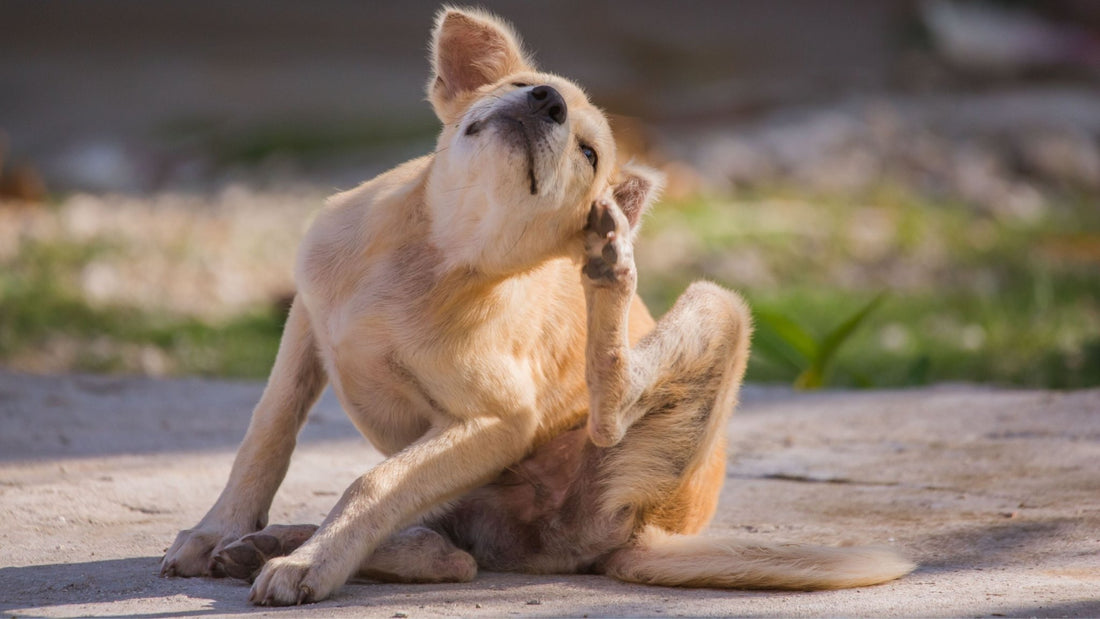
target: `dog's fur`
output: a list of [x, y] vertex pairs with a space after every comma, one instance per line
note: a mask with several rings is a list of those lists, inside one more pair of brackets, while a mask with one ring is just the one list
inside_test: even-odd
[[[686, 586], [812, 589], [869, 585], [899, 577], [913, 566], [887, 549], [744, 545], [724, 538], [694, 538], [714, 514], [727, 462], [724, 429], [734, 407], [748, 355], [750, 316], [740, 297], [713, 284], [694, 283], [658, 323], [636, 296], [632, 241], [642, 213], [659, 191], [660, 177], [644, 167], [617, 165], [614, 142], [605, 117], [574, 83], [536, 70], [509, 26], [484, 12], [444, 8], [437, 17], [432, 44], [433, 71], [427, 94], [443, 126], [436, 150], [331, 199], [302, 242], [297, 269], [298, 288], [275, 364], [221, 496], [196, 528], [181, 532], [163, 560], [162, 574], [184, 576], [230, 574], [255, 577], [250, 600], [260, 604], [291, 604], [324, 599], [356, 573], [397, 581], [469, 581], [478, 568], [543, 572], [601, 572], [627, 581]], [[265, 527], [272, 498], [285, 475], [298, 432], [327, 381], [360, 431], [389, 457], [353, 483], [319, 528]]]

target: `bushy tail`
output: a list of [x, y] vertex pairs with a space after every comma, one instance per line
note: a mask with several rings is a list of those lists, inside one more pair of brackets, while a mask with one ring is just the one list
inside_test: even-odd
[[821, 546], [747, 543], [724, 537], [672, 535], [654, 527], [648, 527], [633, 546], [617, 551], [605, 565], [605, 573], [621, 580], [654, 585], [712, 588], [804, 590], [837, 589], [872, 585], [896, 579], [912, 571], [917, 566], [890, 549], [878, 547], [825, 547]]

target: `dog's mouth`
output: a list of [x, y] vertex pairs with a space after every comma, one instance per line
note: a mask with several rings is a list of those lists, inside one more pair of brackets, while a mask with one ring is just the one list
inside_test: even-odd
[[471, 122], [463, 133], [467, 136], [473, 136], [478, 134], [490, 124], [496, 126], [497, 130], [506, 143], [521, 150], [524, 155], [528, 188], [531, 195], [538, 195], [539, 183], [536, 170], [536, 151], [539, 140], [544, 140], [542, 123], [536, 119], [523, 119], [507, 113], [498, 113], [484, 119]]
[[529, 190], [531, 195], [537, 195], [538, 191], [538, 184], [535, 172], [534, 149], [531, 138], [526, 126], [522, 120], [509, 117], [505, 117], [506, 122], [517, 124], [518, 128], [515, 132], [520, 135], [523, 141], [524, 151], [526, 158], [527, 174], [529, 182]]

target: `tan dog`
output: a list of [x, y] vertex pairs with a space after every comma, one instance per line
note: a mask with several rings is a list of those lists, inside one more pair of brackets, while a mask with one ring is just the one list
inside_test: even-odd
[[[708, 283], [693, 284], [656, 325], [635, 293], [632, 234], [661, 182], [651, 170], [617, 165], [614, 143], [605, 118], [577, 86], [560, 77], [535, 71], [509, 26], [483, 12], [447, 9], [439, 14], [433, 36], [429, 98], [444, 126], [435, 153], [413, 160], [331, 200], [304, 240], [297, 265], [298, 290], [269, 382], [234, 463], [227, 487], [197, 527], [181, 532], [162, 562], [163, 575], [255, 575], [250, 600], [260, 604], [291, 604], [324, 599], [356, 573], [397, 581], [470, 580], [478, 568], [555, 572], [599, 571], [625, 580], [670, 585], [812, 589], [868, 585], [897, 578], [913, 566], [885, 549], [742, 545], [723, 539], [689, 537], [710, 522], [725, 475], [725, 423], [734, 408], [748, 353], [750, 317], [739, 296]], [[287, 470], [296, 435], [327, 380], [358, 429], [389, 457], [352, 484], [320, 527], [265, 527], [271, 501]]]

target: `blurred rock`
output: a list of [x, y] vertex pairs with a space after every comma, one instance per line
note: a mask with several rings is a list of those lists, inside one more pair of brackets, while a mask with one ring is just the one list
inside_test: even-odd
[[144, 187], [146, 175], [142, 171], [138, 159], [120, 143], [113, 140], [102, 139], [74, 144], [59, 159], [57, 166], [59, 174], [73, 184], [91, 191], [123, 191]]
[[776, 111], [754, 120], [690, 131], [658, 127], [655, 149], [683, 161], [701, 175], [701, 185], [723, 191], [792, 185], [827, 194], [855, 194], [887, 184], [934, 197], [958, 201], [1001, 218], [1034, 221], [1045, 213], [1049, 195], [1069, 189], [1094, 191], [1100, 187], [1100, 89], [1031, 89], [998, 93], [860, 98], [826, 106], [810, 106]]
[[1045, 131], [1032, 133], [1027, 139], [1019, 141], [1021, 161], [1032, 174], [1066, 184], [1092, 190], [1100, 189], [1100, 144], [1096, 136], [1080, 131]]
[[214, 320], [268, 306], [271, 301], [294, 289], [292, 274], [295, 250], [307, 222], [323, 201], [323, 194], [316, 189], [283, 187], [279, 192], [262, 192], [232, 185], [214, 197], [161, 193], [150, 199], [112, 194], [101, 195], [75, 194], [55, 208], [6, 214], [0, 209], [0, 259], [19, 255], [22, 247], [33, 244], [79, 245], [91, 248], [92, 254], [74, 275], [74, 284], [80, 296], [96, 307], [120, 306]]
[[962, 68], [979, 71], [1012, 74], [1038, 67], [1096, 63], [1100, 52], [1100, 42], [1089, 32], [1072, 23], [1051, 21], [1024, 7], [1008, 7], [1002, 3], [943, 0], [927, 0], [920, 4], [920, 13], [938, 51], [944, 58]]

